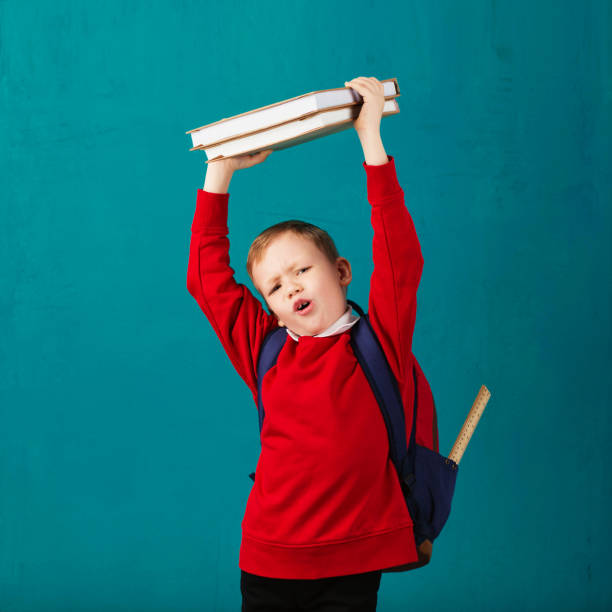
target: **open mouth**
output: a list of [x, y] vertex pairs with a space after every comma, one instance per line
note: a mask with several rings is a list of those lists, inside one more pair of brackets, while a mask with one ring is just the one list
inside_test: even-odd
[[296, 311], [298, 314], [302, 315], [306, 314], [312, 310], [313, 306], [311, 301], [307, 301], [299, 305]]

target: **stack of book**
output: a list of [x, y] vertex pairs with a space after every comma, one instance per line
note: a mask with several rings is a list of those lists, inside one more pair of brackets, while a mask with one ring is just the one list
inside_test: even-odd
[[[207, 162], [247, 154], [253, 154], [266, 149], [279, 150], [300, 144], [350, 128], [358, 116], [363, 103], [363, 98], [358, 92], [349, 87], [315, 91], [218, 121], [186, 132], [191, 135], [193, 147], [189, 150], [204, 150], [207, 156]], [[399, 107], [396, 98], [400, 96], [399, 86], [396, 78], [381, 80], [384, 88], [385, 103], [382, 117], [399, 113]]]

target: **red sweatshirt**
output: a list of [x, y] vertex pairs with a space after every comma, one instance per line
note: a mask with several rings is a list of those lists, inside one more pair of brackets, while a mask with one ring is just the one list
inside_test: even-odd
[[[313, 579], [373, 571], [417, 560], [411, 520], [389, 452], [387, 429], [377, 401], [350, 345], [350, 330], [326, 337], [300, 336], [298, 342], [288, 335], [275, 366], [264, 376], [262, 391], [265, 416], [261, 437], [261, 450], [242, 525], [239, 567], [246, 572], [273, 578]], [[371, 277], [368, 316], [399, 385], [406, 413], [407, 440], [410, 434], [414, 396], [411, 347], [416, 313], [416, 296], [423, 265], [419, 241], [396, 175], [394, 158], [389, 155], [387, 164], [372, 166], [363, 163], [367, 178], [367, 195], [371, 208], [374, 270]], [[186, 286], [210, 322], [236, 370], [250, 388], [257, 409], [256, 363], [263, 339], [278, 324], [246, 286], [236, 282], [229, 262], [228, 217], [229, 194], [215, 194], [199, 189], [193, 225]], [[433, 427], [419, 424], [416, 443], [433, 448]]]

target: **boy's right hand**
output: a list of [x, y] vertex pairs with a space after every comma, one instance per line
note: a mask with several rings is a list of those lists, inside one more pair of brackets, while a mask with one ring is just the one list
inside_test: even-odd
[[269, 149], [252, 155], [248, 154], [212, 161], [208, 163], [205, 179], [204, 190], [214, 193], [227, 193], [234, 170], [251, 167], [264, 161], [273, 150]]
[[247, 154], [220, 160], [209, 162], [209, 166], [213, 165], [216, 166], [218, 165], [223, 168], [232, 171], [232, 172], [239, 169], [247, 168], [260, 163], [264, 161], [272, 151], [272, 149], [262, 151], [255, 154]]

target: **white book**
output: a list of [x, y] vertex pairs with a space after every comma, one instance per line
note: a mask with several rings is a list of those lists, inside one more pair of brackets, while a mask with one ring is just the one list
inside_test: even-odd
[[[191, 135], [193, 146], [191, 150], [216, 145], [224, 141], [239, 137], [291, 121], [301, 119], [324, 110], [330, 110], [351, 105], [359, 105], [363, 103], [363, 98], [357, 91], [349, 87], [344, 87], [312, 92], [262, 107], [185, 132]], [[398, 82], [396, 78], [382, 80], [385, 99], [395, 98], [400, 95]]]
[[[358, 116], [363, 104], [356, 106], [349, 106], [327, 111], [323, 111], [300, 120], [292, 121], [242, 137], [231, 139], [212, 147], [204, 148], [208, 161], [246, 154], [250, 154], [269, 149], [280, 150], [348, 129], [353, 127], [353, 122]], [[399, 106], [396, 99], [386, 100], [383, 109], [383, 116], [399, 113]]]

